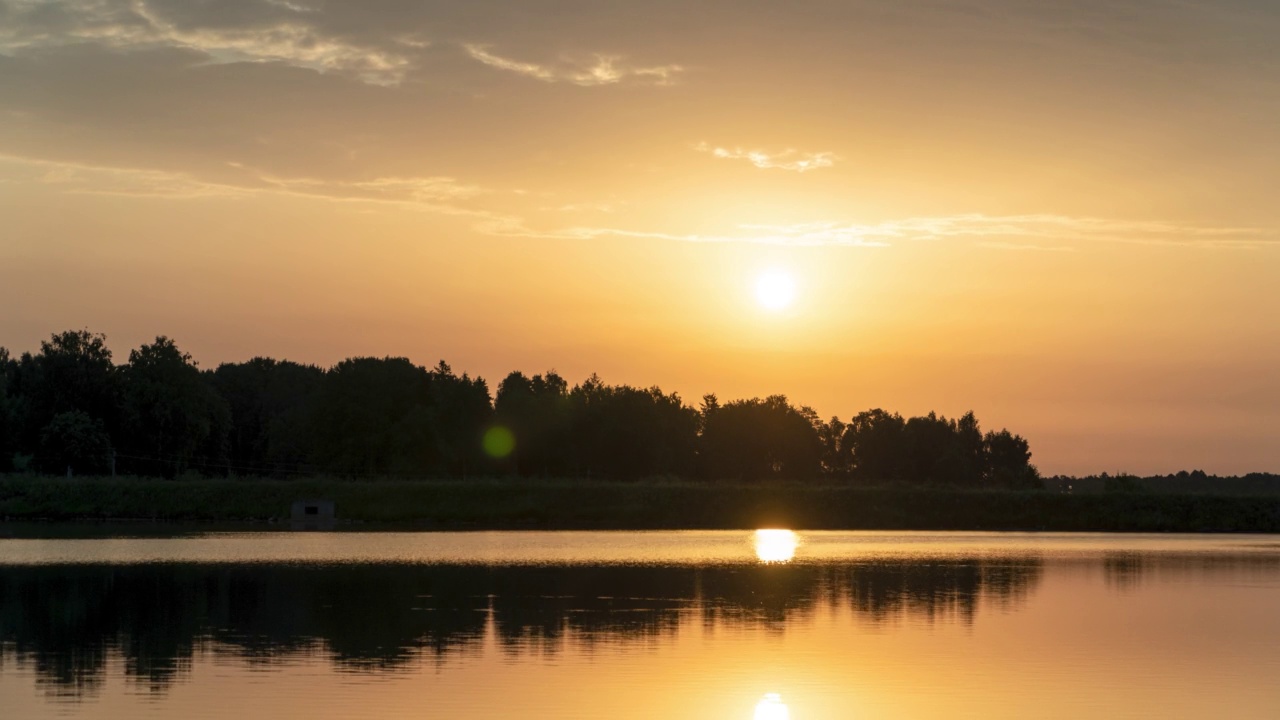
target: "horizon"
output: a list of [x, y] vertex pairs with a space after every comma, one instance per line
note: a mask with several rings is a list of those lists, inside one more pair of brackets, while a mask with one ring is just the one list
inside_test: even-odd
[[441, 359], [491, 386], [513, 370], [675, 391], [690, 406], [709, 391], [726, 400], [782, 394], [830, 419], [877, 407], [904, 415], [976, 413], [989, 429], [1007, 427], [1028, 439], [1043, 474], [1165, 473], [1196, 469], [1222, 475], [1280, 471], [1280, 316], [1279, 91], [1280, 9], [1252, 0], [1212, 3], [931, 2], [911, 7], [816, 1], [800, 12], [776, 12], [769, 3], [602, 5], [561, 2], [322, 6], [304, 0], [203, 8], [174, 2], [0, 4], [0, 275], [0, 344], [17, 356], [64, 329], [105, 333], [117, 363], [159, 334], [172, 338], [206, 370], [259, 356], [329, 367], [350, 356], [403, 357], [428, 368]]

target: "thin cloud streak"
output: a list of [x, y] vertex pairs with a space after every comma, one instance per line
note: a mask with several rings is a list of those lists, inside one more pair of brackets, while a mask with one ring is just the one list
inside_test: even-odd
[[988, 247], [1017, 245], [1026, 250], [1028, 243], [1012, 243], [1016, 239], [1063, 243], [1080, 242], [1103, 242], [1145, 245], [1249, 248], [1280, 245], [1280, 233], [1275, 229], [1248, 227], [1217, 227], [1186, 225], [1156, 221], [1134, 221], [1046, 214], [995, 216], [974, 213], [946, 216], [908, 218], [867, 225], [827, 222], [781, 226], [763, 225], [745, 225], [746, 229], [759, 230], [802, 239], [811, 244], [845, 244], [852, 238], [874, 241], [933, 241], [950, 238], [1001, 239], [985, 243]]
[[463, 44], [464, 48], [470, 57], [490, 67], [518, 74], [548, 83], [568, 83], [584, 87], [590, 87], [615, 84], [631, 80], [657, 85], [669, 85], [674, 83], [677, 75], [685, 69], [679, 65], [670, 65], [647, 67], [636, 67], [623, 64], [620, 56], [596, 55], [592, 64], [568, 63], [566, 67], [554, 67], [511, 59], [490, 52], [488, 45], [476, 44]]
[[1053, 215], [990, 216], [973, 214], [965, 215], [911, 218], [865, 225], [825, 222], [784, 225], [738, 224], [739, 233], [706, 235], [633, 230], [611, 227], [576, 226], [540, 231], [519, 223], [482, 224], [477, 229], [488, 234], [531, 238], [589, 240], [609, 237], [652, 239], [706, 243], [742, 243], [802, 247], [831, 246], [881, 248], [898, 243], [925, 242], [952, 239], [973, 240], [976, 246], [1000, 250], [1070, 252], [1078, 250], [1081, 243], [1115, 243], [1143, 245], [1235, 249], [1280, 247], [1280, 232], [1259, 228], [1186, 226], [1163, 222], [1139, 222]]
[[[384, 48], [352, 42], [325, 32], [310, 23], [308, 16], [315, 11], [290, 3], [269, 3], [263, 6], [280, 10], [274, 17], [263, 17], [258, 24], [237, 28], [185, 28], [146, 3], [80, 1], [45, 4], [9, 4], [11, 26], [7, 29], [0, 28], [0, 52], [16, 52], [88, 42], [119, 50], [136, 50], [164, 47], [192, 50], [205, 56], [211, 65], [238, 62], [278, 62], [323, 72], [342, 72], [352, 74], [363, 82], [380, 85], [398, 85], [413, 65], [409, 55]], [[41, 27], [41, 12], [51, 10], [61, 21], [52, 27]], [[400, 41], [399, 45], [410, 48], [425, 46], [419, 42]]]
[[486, 194], [486, 189], [462, 183], [451, 177], [384, 177], [360, 181], [333, 181], [310, 178], [282, 178], [233, 162], [226, 165], [244, 174], [247, 182], [240, 184], [204, 180], [188, 173], [142, 168], [121, 168], [0, 155], [0, 163], [10, 163], [36, 169], [35, 182], [55, 186], [69, 194], [183, 200], [216, 198], [239, 199], [263, 195], [289, 196], [337, 202], [359, 202], [387, 204], [448, 214], [474, 215], [491, 219], [494, 215], [485, 211], [442, 204], [467, 200]]
[[779, 169], [803, 173], [812, 170], [832, 167], [839, 158], [832, 152], [802, 153], [792, 149], [772, 154], [761, 150], [748, 150], [738, 147], [732, 149], [711, 145], [705, 142], [701, 142], [693, 147], [697, 151], [710, 154], [719, 159], [744, 160], [761, 169]]
[[[781, 245], [805, 245], [803, 241], [794, 241], [782, 235], [715, 235], [685, 234], [650, 231], [641, 231], [607, 227], [594, 227], [576, 226], [550, 230], [537, 230], [528, 228], [523, 222], [499, 222], [495, 223], [481, 223], [476, 230], [496, 236], [554, 240], [595, 240], [603, 238], [646, 239], [696, 243], [735, 243]], [[854, 241], [844, 244], [871, 247], [880, 247], [884, 244]]]
[[[545, 229], [531, 228], [520, 214], [499, 209], [468, 207], [459, 204], [492, 195], [491, 191], [444, 176], [383, 177], [357, 181], [341, 181], [275, 176], [235, 162], [227, 165], [244, 174], [245, 183], [207, 181], [190, 174], [156, 169], [107, 167], [0, 155], [0, 161], [35, 168], [37, 182], [61, 187], [67, 193], [171, 199], [242, 198], [268, 194], [347, 203], [375, 203], [419, 211], [475, 218], [474, 231], [492, 236], [569, 240], [594, 240], [603, 238], [646, 239], [703, 243], [739, 243], [805, 247], [885, 247], [898, 243], [969, 240], [981, 248], [1020, 251], [1074, 251], [1083, 243], [1115, 243], [1139, 245], [1237, 249], [1280, 247], [1280, 230], [1254, 227], [1184, 225], [1159, 221], [1133, 221], [1048, 214], [1005, 215], [968, 214], [914, 217], [871, 224], [820, 222], [785, 224], [738, 224], [735, 232], [705, 234], [642, 230], [614, 227], [579, 226]], [[565, 212], [607, 211], [605, 205], [571, 204], [552, 209]]]

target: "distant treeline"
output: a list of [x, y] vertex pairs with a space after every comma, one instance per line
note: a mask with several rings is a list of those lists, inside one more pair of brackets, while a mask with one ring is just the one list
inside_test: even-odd
[[1202, 470], [1193, 470], [1164, 475], [1140, 476], [1125, 473], [1092, 475], [1080, 477], [1055, 476], [1044, 479], [1045, 487], [1051, 491], [1074, 494], [1099, 493], [1197, 495], [1205, 494], [1256, 497], [1280, 495], [1280, 474], [1256, 472], [1238, 476], [1221, 476], [1208, 474]]
[[531, 376], [512, 371], [492, 395], [484, 379], [457, 374], [444, 362], [427, 369], [402, 358], [351, 357], [328, 369], [264, 358], [202, 370], [166, 336], [131, 351], [127, 363], [116, 365], [103, 335], [83, 330], [55, 334], [34, 353], [15, 359], [0, 347], [0, 471], [171, 476], [186, 473], [245, 476], [336, 475], [346, 477], [457, 477], [503, 475], [630, 479], [654, 476], [737, 480], [834, 478], [868, 482], [935, 483], [961, 487], [1039, 487], [1040, 480], [1026, 439], [1005, 430], [984, 433], [971, 412], [953, 420], [933, 414], [908, 418], [878, 409], [824, 421], [809, 407], [793, 405], [782, 395], [725, 402], [707, 394], [696, 408], [662, 389], [606, 384], [594, 375], [573, 388], [554, 371]]

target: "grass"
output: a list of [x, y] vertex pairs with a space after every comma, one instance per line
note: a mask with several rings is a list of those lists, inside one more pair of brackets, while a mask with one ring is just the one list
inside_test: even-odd
[[746, 529], [769, 526], [814, 529], [1112, 531], [1121, 532], [1280, 532], [1280, 497], [1232, 497], [1131, 494], [1070, 495], [1037, 491], [973, 491], [937, 488], [867, 487], [821, 483], [744, 484], [658, 480], [617, 482], [559, 479], [386, 480], [357, 482], [322, 478], [297, 480], [225, 479], [46, 478], [9, 476], [0, 478], [0, 516], [10, 520], [148, 520], [182, 522], [256, 522], [288, 518], [291, 501], [304, 498], [334, 499], [339, 520], [445, 529]]

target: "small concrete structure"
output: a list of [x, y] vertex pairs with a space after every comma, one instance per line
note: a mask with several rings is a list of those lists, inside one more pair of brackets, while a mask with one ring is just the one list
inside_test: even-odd
[[300, 499], [293, 502], [291, 508], [291, 523], [294, 529], [313, 530], [333, 529], [336, 517], [336, 507], [334, 501], [326, 499]]

